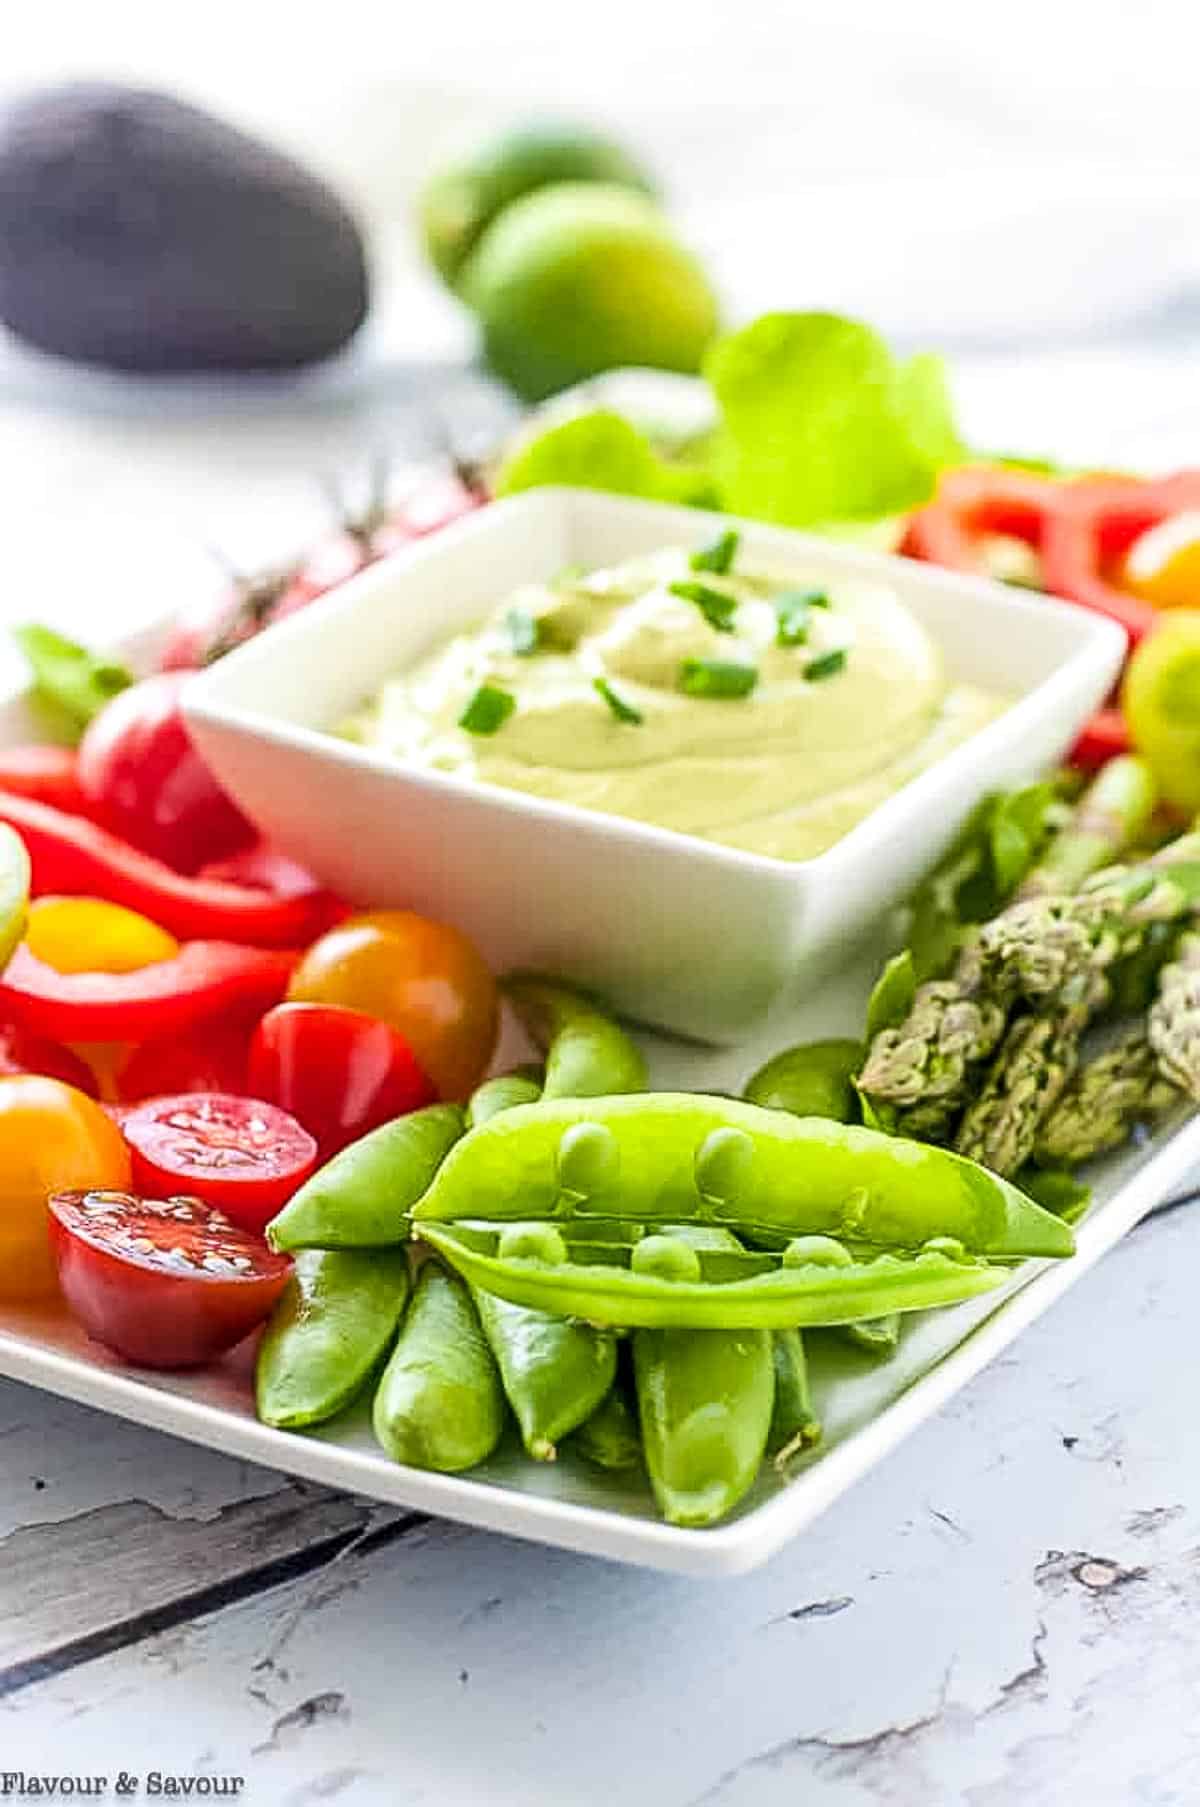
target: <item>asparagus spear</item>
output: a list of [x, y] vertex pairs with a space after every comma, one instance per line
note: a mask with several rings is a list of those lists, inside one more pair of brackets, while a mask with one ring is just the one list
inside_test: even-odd
[[1151, 1122], [1178, 1104], [1182, 1095], [1177, 1086], [1162, 1075], [1144, 1021], [1129, 1026], [1114, 1044], [1080, 1066], [1045, 1119], [1036, 1140], [1035, 1158], [1045, 1165], [1075, 1165], [1122, 1145], [1137, 1124]]
[[1111, 759], [1080, 798], [1069, 819], [1019, 886], [1016, 896], [1019, 900], [1075, 891], [1093, 873], [1101, 869], [1146, 830], [1156, 804], [1156, 788], [1148, 767], [1137, 757], [1127, 756]]
[[1200, 934], [1194, 931], [1182, 936], [1175, 957], [1161, 972], [1158, 995], [1151, 1007], [1148, 1019], [1148, 1039], [1161, 1073], [1195, 1101], [1200, 1101]]

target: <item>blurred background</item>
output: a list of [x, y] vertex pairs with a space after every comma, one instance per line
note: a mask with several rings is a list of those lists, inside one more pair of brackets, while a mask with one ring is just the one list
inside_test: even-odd
[[526, 3], [392, 9], [345, 0], [338, 7], [61, 5], [8, 22], [0, 99], [76, 77], [103, 77], [166, 88], [279, 145], [328, 178], [360, 214], [368, 235], [375, 293], [368, 325], [339, 358], [293, 376], [131, 378], [78, 369], [0, 336], [0, 464], [7, 526], [4, 610], [112, 632], [212, 584], [211, 546], [243, 568], [279, 552], [329, 519], [318, 479], [357, 470], [376, 447], [418, 458], [442, 430], [466, 438], [492, 433], [517, 412], [513, 398], [477, 373], [474, 321], [428, 270], [413, 227], [413, 202], [427, 177], [467, 137], [530, 115], [584, 120], [613, 132], [658, 176], [678, 234], [699, 253], [733, 322], [770, 307], [837, 308], [871, 320], [901, 349], [936, 347], [950, 355], [962, 421], [974, 443], [1103, 462], [1200, 463], [1200, 117], [1194, 99], [1200, 28], [1192, 0], [1010, 0], [1002, 10], [938, 0], [810, 6], [795, 0], [740, 0], [736, 8], [610, 0], [600, 9]]

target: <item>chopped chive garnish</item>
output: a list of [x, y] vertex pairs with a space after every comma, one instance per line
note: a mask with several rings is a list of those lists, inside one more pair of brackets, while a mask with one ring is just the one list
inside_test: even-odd
[[847, 654], [845, 648], [834, 648], [811, 660], [805, 665], [803, 675], [807, 680], [818, 681], [826, 679], [843, 670], [847, 661]]
[[593, 686], [600, 697], [604, 700], [613, 716], [618, 722], [634, 725], [640, 725], [644, 719], [641, 713], [621, 697], [605, 677], [596, 677], [593, 681]]
[[791, 590], [782, 593], [773, 599], [777, 622], [776, 642], [783, 647], [801, 645], [807, 638], [810, 611], [815, 607], [829, 608], [829, 601], [824, 592]]
[[729, 633], [734, 632], [733, 619], [737, 606], [737, 599], [704, 583], [692, 581], [678, 581], [667, 585], [671, 594], [693, 604], [699, 608], [707, 623], [718, 632]]
[[511, 693], [497, 686], [485, 683], [477, 689], [459, 718], [458, 725], [467, 732], [478, 735], [490, 735], [496, 733], [516, 709], [516, 699]]
[[679, 676], [679, 687], [686, 694], [698, 698], [721, 699], [737, 699], [749, 695], [757, 685], [759, 674], [755, 666], [738, 662], [690, 658], [682, 661]]
[[721, 575], [727, 574], [732, 568], [739, 544], [740, 536], [736, 530], [728, 529], [721, 533], [714, 542], [694, 552], [689, 559], [690, 568], [695, 571], [704, 571]]
[[521, 609], [514, 607], [509, 610], [504, 619], [504, 626], [512, 653], [521, 657], [531, 656], [539, 650], [541, 639], [540, 626], [536, 617]]

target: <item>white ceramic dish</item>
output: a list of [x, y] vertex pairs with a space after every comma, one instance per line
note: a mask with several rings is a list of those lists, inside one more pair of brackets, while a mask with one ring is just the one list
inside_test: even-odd
[[780, 994], [794, 998], [916, 880], [985, 791], [1033, 775], [1059, 758], [1114, 679], [1125, 647], [1119, 629], [1087, 611], [922, 565], [751, 523], [739, 523], [746, 559], [820, 585], [860, 576], [888, 582], [943, 647], [951, 675], [1011, 694], [1015, 702], [997, 720], [902, 789], [820, 858], [792, 864], [411, 766], [323, 731], [433, 643], [476, 620], [519, 582], [548, 578], [571, 562], [599, 568], [671, 543], [698, 545], [713, 537], [717, 516], [583, 491], [541, 491], [496, 505], [386, 561], [209, 669], [188, 691], [187, 715], [203, 754], [248, 814], [341, 894], [374, 905], [407, 904], [460, 924], [499, 967], [537, 966], [587, 983], [635, 1019], [711, 1042], [728, 1043], [750, 1031]]

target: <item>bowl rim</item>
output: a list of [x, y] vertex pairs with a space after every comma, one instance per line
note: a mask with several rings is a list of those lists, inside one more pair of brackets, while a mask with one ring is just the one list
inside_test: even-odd
[[[686, 857], [777, 880], [837, 880], [846, 868], [859, 868], [889, 842], [912, 813], [934, 805], [957, 764], [987, 760], [1065, 703], [1087, 666], [1116, 678], [1128, 641], [1118, 624], [1071, 601], [1038, 593], [1034, 595], [990, 579], [728, 513], [567, 486], [545, 486], [492, 502], [433, 534], [396, 550], [282, 622], [274, 624], [190, 679], [180, 698], [185, 717], [255, 736], [269, 743], [407, 784], [433, 795], [465, 797], [501, 814], [572, 827], [599, 839], [628, 838], [676, 859]], [[222, 681], [250, 660], [265, 660], [264, 643], [285, 652], [367, 607], [381, 586], [442, 556], [448, 547], [488, 534], [499, 519], [556, 512], [567, 508], [662, 518], [665, 544], [686, 525], [708, 531], [730, 527], [843, 567], [847, 573], [894, 583], [898, 574], [964, 600], [974, 599], [1037, 628], [1039, 620], [1076, 633], [1077, 645], [1051, 670], [989, 722], [897, 788], [824, 851], [800, 861], [754, 852], [681, 831], [444, 772], [270, 712], [258, 703], [231, 702], [222, 696]]]

